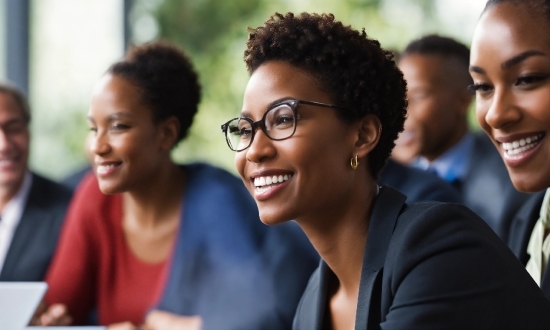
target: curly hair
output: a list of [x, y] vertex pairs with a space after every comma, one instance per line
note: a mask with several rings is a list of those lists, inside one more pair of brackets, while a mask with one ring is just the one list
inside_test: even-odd
[[535, 14], [544, 13], [546, 19], [550, 21], [550, 0], [488, 0], [485, 7], [483, 13], [487, 11], [490, 8], [503, 3], [510, 3], [514, 5], [521, 5], [526, 6]]
[[369, 155], [369, 168], [373, 176], [377, 178], [395, 144], [398, 133], [402, 131], [407, 109], [406, 90], [406, 83], [401, 72], [395, 65], [392, 52], [383, 49], [377, 40], [369, 38], [364, 30], [358, 31], [335, 20], [333, 14], [315, 14], [303, 13], [296, 17], [293, 13], [284, 14], [274, 13], [263, 26], [248, 29], [250, 33], [244, 57], [250, 75], [263, 63], [274, 60], [283, 61], [304, 70], [313, 76], [325, 92], [342, 108], [337, 110], [340, 118], [349, 122], [358, 120], [369, 114], [373, 114], [378, 117], [383, 128], [379, 142]]
[[162, 41], [157, 41], [134, 47], [129, 50], [123, 60], [112, 65], [107, 72], [120, 77], [126, 79], [136, 86], [139, 91], [142, 101], [153, 111], [153, 118], [154, 122], [160, 122], [173, 116], [177, 118], [180, 124], [180, 130], [176, 144], [186, 137], [198, 108], [200, 100], [201, 87], [198, 80], [198, 75], [194, 70], [191, 62], [184, 52], [168, 42]]

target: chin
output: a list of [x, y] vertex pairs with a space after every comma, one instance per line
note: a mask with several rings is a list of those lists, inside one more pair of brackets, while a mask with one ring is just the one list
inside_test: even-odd
[[289, 221], [286, 217], [281, 217], [281, 215], [279, 214], [275, 214], [268, 212], [262, 212], [261, 209], [259, 215], [262, 223], [269, 226], [281, 224], [286, 222]]
[[100, 179], [98, 182], [101, 192], [106, 195], [111, 195], [118, 194], [124, 192], [120, 187], [111, 183], [103, 182]]
[[550, 187], [550, 173], [544, 177], [526, 174], [518, 174], [510, 173], [511, 180], [515, 188], [519, 191], [527, 193], [534, 193], [546, 189]]

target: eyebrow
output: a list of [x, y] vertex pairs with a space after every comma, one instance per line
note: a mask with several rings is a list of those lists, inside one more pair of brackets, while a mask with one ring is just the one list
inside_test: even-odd
[[[297, 100], [296, 98], [292, 97], [283, 97], [269, 103], [267, 107], [266, 108], [266, 112], [274, 106], [280, 103], [291, 100]], [[246, 111], [242, 111], [244, 112], [241, 112], [240, 117], [252, 118], [250, 116], [250, 113]]]
[[[131, 118], [135, 117], [134, 115], [129, 113], [123, 112], [118, 112], [108, 116], [106, 121], [110, 123], [119, 119], [123, 117]], [[90, 116], [87, 116], [87, 118], [90, 122], [94, 122], [95, 124], [95, 120]]]
[[[519, 54], [507, 60], [501, 64], [501, 69], [506, 70], [514, 66], [519, 64], [529, 58], [533, 56], [546, 56], [547, 54], [541, 51], [535, 50], [530, 50]], [[485, 70], [480, 67], [475, 66], [471, 65], [468, 71], [482, 74], [486, 74]]]

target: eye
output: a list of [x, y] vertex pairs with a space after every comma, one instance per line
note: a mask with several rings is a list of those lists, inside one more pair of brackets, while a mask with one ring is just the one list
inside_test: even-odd
[[491, 85], [484, 83], [474, 83], [476, 84], [469, 85], [467, 88], [467, 90], [473, 93], [477, 93], [481, 94], [486, 93], [492, 91], [493, 87]]
[[125, 130], [131, 127], [129, 126], [124, 124], [116, 123], [111, 126], [111, 129], [114, 130], [118, 131]]
[[525, 75], [527, 76], [522, 76], [518, 78], [514, 84], [516, 86], [527, 86], [538, 82], [546, 78], [544, 76], [534, 75]]

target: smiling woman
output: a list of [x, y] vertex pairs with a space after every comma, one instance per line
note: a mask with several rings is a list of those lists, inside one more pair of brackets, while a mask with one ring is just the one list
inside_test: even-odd
[[[78, 188], [70, 208], [59, 246], [47, 279], [50, 288], [45, 299], [51, 306], [40, 318], [42, 325], [68, 323], [71, 317], [76, 325], [86, 323], [92, 310], [96, 309], [99, 324], [108, 325], [113, 329], [134, 329], [137, 325], [154, 330], [187, 329], [283, 329], [289, 327], [296, 306], [309, 276], [318, 262], [318, 257], [301, 231], [293, 223], [279, 229], [262, 226], [259, 220], [256, 206], [237, 178], [227, 172], [205, 164], [175, 165], [170, 154], [175, 145], [185, 137], [198, 107], [200, 92], [197, 75], [183, 52], [170, 44], [157, 42], [132, 48], [124, 59], [114, 64], [98, 82], [94, 91], [88, 114], [90, 133], [88, 144], [93, 160], [94, 175], [87, 176]], [[300, 267], [282, 280], [273, 276], [294, 267]]]
[[262, 223], [281, 224], [294, 219], [299, 224], [323, 259], [303, 295], [294, 320], [294, 329], [439, 328], [545, 328], [550, 322], [550, 305], [525, 270], [485, 222], [468, 209], [460, 205], [431, 202], [407, 205], [403, 194], [387, 186], [378, 187], [376, 179], [391, 151], [398, 134], [403, 128], [406, 105], [406, 85], [389, 52], [382, 49], [376, 40], [335, 20], [333, 14], [302, 14], [274, 14], [263, 26], [250, 30], [245, 59], [250, 76], [245, 92], [241, 116], [222, 126], [230, 148], [236, 151], [235, 164], [244, 184], [257, 203]]
[[474, 80], [472, 88], [476, 93], [476, 112], [479, 123], [491, 139], [503, 158], [514, 186], [519, 190], [529, 192], [543, 191], [533, 196], [518, 213], [511, 227], [509, 245], [550, 300], [550, 272], [546, 271], [550, 249], [548, 234], [550, 219], [550, 146], [549, 138], [550, 120], [550, 0], [489, 0], [476, 28], [472, 44], [470, 72]]

